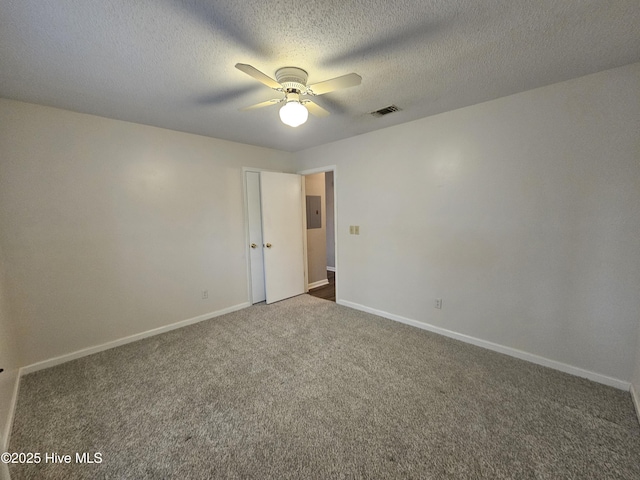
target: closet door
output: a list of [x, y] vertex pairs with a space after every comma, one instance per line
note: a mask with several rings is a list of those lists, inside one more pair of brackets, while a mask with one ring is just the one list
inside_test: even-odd
[[270, 172], [260, 172], [260, 192], [262, 216], [262, 230], [266, 303], [271, 303], [304, 293], [305, 285], [304, 266], [302, 192], [302, 183], [303, 177], [299, 175]]
[[247, 171], [246, 176], [248, 219], [249, 229], [251, 282], [252, 304], [262, 302], [266, 300], [264, 272], [264, 262], [261, 211], [260, 184], [260, 176], [259, 172]]

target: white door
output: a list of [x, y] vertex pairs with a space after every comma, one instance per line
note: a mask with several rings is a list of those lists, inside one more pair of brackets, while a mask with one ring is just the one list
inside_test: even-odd
[[304, 293], [305, 283], [302, 196], [302, 176], [294, 174], [288, 174], [269, 172], [260, 172], [260, 190], [262, 213], [262, 231], [264, 246], [264, 273], [266, 297], [266, 303], [272, 303], [287, 298]]
[[262, 229], [260, 188], [260, 173], [247, 171], [246, 175], [247, 199], [249, 232], [250, 252], [251, 285], [252, 297], [252, 305], [266, 300], [264, 274], [264, 266]]

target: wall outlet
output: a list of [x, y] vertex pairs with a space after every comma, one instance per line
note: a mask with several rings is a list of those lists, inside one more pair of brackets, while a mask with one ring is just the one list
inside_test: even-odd
[[435, 299], [435, 303], [434, 305], [436, 309], [442, 309], [442, 300], [441, 298], [437, 298]]
[[208, 291], [209, 290], [203, 290], [202, 293], [202, 299], [208, 299], [209, 294]]

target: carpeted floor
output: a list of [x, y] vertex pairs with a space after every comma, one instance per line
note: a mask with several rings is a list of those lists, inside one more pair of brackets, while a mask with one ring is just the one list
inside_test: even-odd
[[[12, 479], [350, 479], [354, 478], [487, 479], [640, 479], [640, 429], [628, 393], [305, 295], [272, 305], [258, 305], [224, 316], [25, 376], [22, 380], [10, 451], [72, 454], [72, 464], [11, 465]], [[75, 452], [101, 453], [101, 464], [75, 464]]]

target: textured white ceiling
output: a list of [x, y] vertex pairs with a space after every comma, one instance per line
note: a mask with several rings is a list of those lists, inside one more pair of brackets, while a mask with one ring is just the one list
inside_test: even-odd
[[[293, 151], [618, 66], [640, 61], [640, 0], [306, 0], [302, 2], [275, 0], [5, 0], [0, 3], [0, 96], [92, 114], [252, 144]], [[332, 113], [328, 118], [311, 118], [296, 130], [279, 122], [277, 106], [242, 112], [237, 109], [275, 97], [274, 92], [233, 67], [237, 62], [250, 64], [271, 76], [282, 66], [297, 66], [309, 71], [309, 84], [356, 71], [363, 79], [360, 86], [319, 96], [315, 101]], [[370, 112], [394, 103], [403, 110], [382, 118], [371, 117]]]

